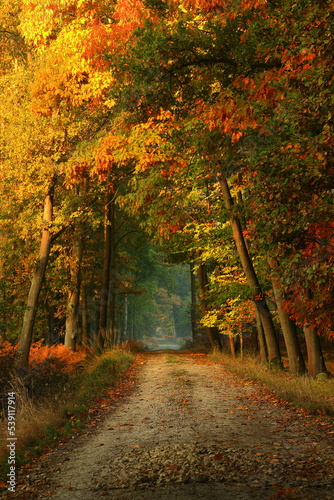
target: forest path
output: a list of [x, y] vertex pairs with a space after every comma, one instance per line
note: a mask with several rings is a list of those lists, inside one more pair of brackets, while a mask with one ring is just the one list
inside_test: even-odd
[[39, 475], [32, 473], [34, 491], [33, 498], [69, 499], [92, 500], [101, 496], [111, 499], [137, 500], [250, 499], [293, 498], [304, 499], [334, 499], [334, 465], [333, 428], [329, 421], [290, 408], [260, 387], [225, 372], [222, 366], [209, 361], [202, 355], [168, 354], [152, 353], [146, 355], [137, 386], [129, 396], [125, 397], [92, 434], [81, 436], [55, 449], [39, 462]]

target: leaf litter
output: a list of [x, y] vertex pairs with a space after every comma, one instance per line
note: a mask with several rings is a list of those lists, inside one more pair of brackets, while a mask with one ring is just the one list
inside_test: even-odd
[[47, 497], [56, 500], [76, 499], [89, 500], [101, 495], [114, 499], [178, 499], [183, 500], [196, 498], [263, 499], [289, 498], [294, 499], [334, 499], [334, 470], [333, 423], [325, 416], [316, 417], [300, 409], [296, 409], [260, 386], [243, 382], [203, 356], [179, 355], [180, 364], [177, 378], [166, 360], [166, 355], [146, 354], [147, 362], [142, 364], [138, 384], [131, 382], [133, 389], [122, 399], [118, 393], [117, 406], [111, 396], [109, 413], [97, 414], [89, 431], [56, 448], [28, 468], [24, 469], [16, 498], [38, 499]]

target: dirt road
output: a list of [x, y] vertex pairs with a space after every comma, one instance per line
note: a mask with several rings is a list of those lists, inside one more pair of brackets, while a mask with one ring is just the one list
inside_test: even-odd
[[225, 372], [222, 366], [212, 363], [206, 364], [204, 357], [172, 354], [151, 354], [146, 357], [136, 389], [115, 408], [109, 414], [94, 433], [72, 440], [48, 454], [39, 464], [39, 472], [27, 477], [27, 495], [30, 483], [35, 488], [40, 483], [34, 498], [48, 497], [54, 500], [65, 500], [69, 499], [92, 500], [101, 496], [111, 499], [136, 500], [250, 499], [292, 498], [305, 499], [334, 499], [334, 467], [333, 428], [330, 423], [287, 407], [260, 388], [240, 380]]

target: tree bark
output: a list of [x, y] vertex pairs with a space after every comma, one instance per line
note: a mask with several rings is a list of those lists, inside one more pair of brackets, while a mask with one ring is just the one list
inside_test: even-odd
[[[208, 291], [208, 287], [209, 283], [207, 274], [205, 264], [200, 264], [198, 270], [198, 279], [200, 295], [200, 306], [202, 310], [203, 316], [207, 311], [206, 300]], [[215, 348], [221, 351], [222, 347], [221, 342], [219, 331], [217, 327], [207, 327], [206, 329], [209, 340], [212, 348]]]
[[197, 337], [197, 304], [196, 283], [196, 279], [194, 270], [194, 266], [190, 263], [190, 269], [191, 291], [191, 319], [192, 337], [193, 341], [195, 341]]
[[130, 296], [129, 311], [129, 336], [135, 340], [140, 340], [138, 333], [135, 328], [135, 309], [134, 298]]
[[235, 339], [232, 335], [228, 334], [229, 343], [230, 349], [231, 354], [234, 359], [236, 358], [236, 354]]
[[83, 237], [81, 227], [76, 227], [73, 236], [74, 238], [72, 252], [72, 260], [70, 264], [70, 289], [68, 293], [68, 298], [66, 320], [65, 339], [64, 343], [67, 348], [75, 349], [76, 342], [78, 334], [79, 318], [79, 305], [81, 281], [81, 267], [83, 251]]
[[[298, 339], [296, 326], [283, 307], [284, 295], [282, 291], [280, 283], [278, 279], [273, 276], [271, 280], [279, 317], [288, 357], [289, 365], [289, 372], [297, 374], [305, 374], [305, 365], [302, 353]], [[277, 273], [278, 267], [277, 260], [270, 257], [268, 257], [269, 266], [272, 271]]]
[[283, 367], [277, 338], [274, 326], [270, 312], [268, 308], [267, 303], [256, 274], [251, 257], [248, 251], [244, 238], [240, 222], [233, 212], [233, 201], [226, 178], [220, 174], [218, 179], [226, 209], [228, 214], [237, 250], [243, 269], [255, 303], [261, 317], [261, 321], [263, 326], [266, 341], [268, 357], [268, 362], [273, 366], [279, 368]]
[[239, 334], [240, 346], [240, 356], [241, 360], [244, 360], [244, 345], [243, 334], [241, 333]]
[[308, 324], [304, 324], [303, 330], [304, 332], [306, 344], [308, 361], [308, 372], [311, 376], [315, 376], [320, 373], [327, 373], [325, 362], [323, 357], [320, 339], [315, 330]]
[[[114, 194], [111, 204], [110, 211], [110, 250], [111, 254], [110, 259], [109, 287], [108, 306], [107, 329], [107, 338], [109, 347], [113, 346], [117, 343], [116, 320], [116, 242], [115, 219], [115, 196]], [[118, 337], [120, 342], [121, 335], [121, 331], [118, 331]]]
[[39, 256], [36, 265], [28, 295], [19, 343], [18, 354], [18, 363], [20, 367], [24, 368], [28, 367], [30, 347], [32, 342], [34, 325], [36, 316], [38, 300], [42, 286], [50, 253], [51, 245], [51, 234], [50, 227], [53, 216], [53, 203], [55, 183], [55, 175], [52, 179], [44, 200], [44, 214], [43, 218], [45, 223], [42, 233]]
[[122, 333], [121, 340], [130, 340], [130, 336], [128, 334], [128, 324], [129, 304], [128, 295], [126, 294], [124, 294], [123, 311], [123, 318]]
[[259, 347], [260, 359], [263, 364], [267, 363], [268, 359], [267, 355], [267, 351], [264, 332], [260, 314], [255, 304], [256, 325], [257, 329], [257, 334]]
[[87, 347], [89, 346], [89, 342], [88, 319], [88, 315], [87, 292], [87, 287], [85, 283], [83, 283], [81, 287], [81, 336], [80, 341], [83, 346]]
[[106, 201], [104, 211], [104, 256], [102, 282], [102, 286], [100, 300], [100, 305], [98, 331], [98, 347], [102, 352], [107, 342], [107, 341], [108, 308], [112, 334], [114, 333], [114, 318], [113, 318], [115, 306], [113, 296], [110, 297], [110, 284], [112, 263], [114, 260], [114, 248], [115, 244], [114, 239], [114, 192], [107, 192], [106, 197]]

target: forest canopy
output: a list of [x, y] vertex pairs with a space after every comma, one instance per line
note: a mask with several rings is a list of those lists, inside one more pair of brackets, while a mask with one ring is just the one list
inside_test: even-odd
[[[2, 337], [18, 344], [21, 363], [27, 365], [32, 339], [61, 340], [69, 347], [88, 341], [101, 350], [124, 337], [141, 336], [156, 325], [154, 318], [169, 306], [173, 318], [191, 314], [198, 331], [206, 332], [212, 347], [221, 347], [224, 335], [231, 339], [255, 329], [262, 361], [282, 367], [280, 339], [284, 341], [291, 372], [304, 373], [303, 345], [307, 351], [307, 369], [313, 375], [326, 371], [321, 345], [333, 339], [334, 280], [333, 275], [333, 173], [333, 3], [329, 1], [213, 0], [103, 0], [4, 0], [0, 7], [0, 176], [1, 180], [0, 235], [0, 308]], [[161, 284], [157, 260], [184, 266], [171, 273], [172, 285]], [[187, 265], [191, 270], [193, 298], [179, 279]], [[183, 324], [179, 336], [189, 337], [189, 328]], [[164, 327], [175, 333], [175, 325]]]

